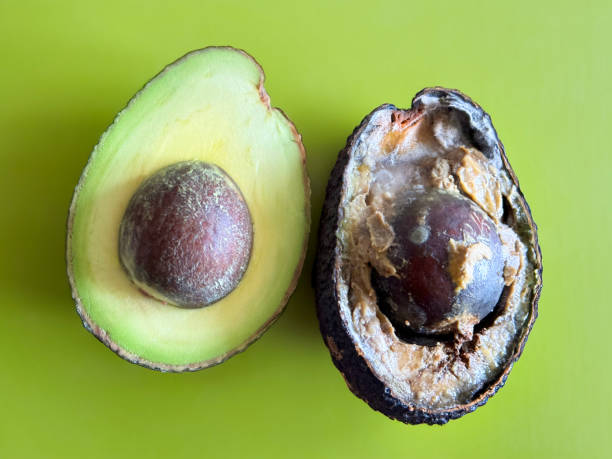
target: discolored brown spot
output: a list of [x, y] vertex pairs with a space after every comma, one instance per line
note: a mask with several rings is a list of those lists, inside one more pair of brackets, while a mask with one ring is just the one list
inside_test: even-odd
[[491, 249], [485, 244], [481, 242], [464, 244], [459, 243], [451, 238], [448, 245], [449, 255], [449, 271], [455, 287], [455, 293], [459, 293], [463, 289], [467, 288], [473, 279], [474, 271], [476, 264], [482, 260], [490, 260], [492, 257]]
[[330, 351], [336, 360], [341, 360], [343, 356], [341, 351], [339, 349], [335, 342], [335, 341], [332, 336], [327, 336], [326, 339], [327, 344]]
[[461, 189], [470, 197], [497, 222], [502, 216], [503, 211], [502, 200], [502, 196], [499, 182], [495, 180], [493, 175], [483, 173], [487, 167], [487, 160], [481, 153], [476, 150], [463, 147], [461, 149], [464, 153], [461, 165], [457, 172]]

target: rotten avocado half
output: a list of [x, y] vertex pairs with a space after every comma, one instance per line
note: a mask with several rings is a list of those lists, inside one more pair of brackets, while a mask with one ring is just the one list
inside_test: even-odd
[[466, 96], [455, 90], [428, 88], [416, 95], [409, 111], [385, 104], [372, 111], [354, 131], [337, 161], [329, 180], [320, 227], [314, 280], [320, 329], [333, 361], [343, 375], [350, 389], [376, 410], [405, 423], [443, 424], [481, 407], [503, 384], [521, 352], [536, 318], [542, 267], [535, 223], [488, 114]]
[[305, 166], [305, 154], [300, 135], [281, 111], [270, 106], [261, 67], [246, 52], [228, 47], [213, 47], [192, 52], [171, 64], [143, 87], [117, 116], [95, 148], [75, 190], [68, 219], [67, 256], [68, 274], [77, 309], [86, 328], [118, 355], [134, 363], [162, 371], [199, 370], [219, 363], [244, 349], [259, 337], [280, 314], [294, 289], [303, 264], [310, 223], [310, 188]]

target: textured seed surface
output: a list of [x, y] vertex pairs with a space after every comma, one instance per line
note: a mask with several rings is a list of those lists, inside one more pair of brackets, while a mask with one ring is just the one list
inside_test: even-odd
[[121, 263], [135, 284], [148, 294], [162, 301], [185, 308], [195, 308], [209, 305], [229, 294], [239, 283], [248, 265], [252, 243], [253, 231], [249, 210], [237, 186], [221, 168], [199, 161], [186, 161], [166, 167], [144, 181], [130, 200], [121, 223], [119, 239], [119, 252]]
[[436, 190], [406, 195], [396, 207], [392, 225], [397, 238], [386, 254], [396, 268], [397, 275], [383, 276], [374, 272], [373, 280], [384, 311], [392, 320], [417, 332], [431, 334], [458, 331], [469, 335], [474, 326], [493, 310], [502, 292], [504, 262], [500, 240], [494, 224], [486, 213], [468, 199], [458, 194]]

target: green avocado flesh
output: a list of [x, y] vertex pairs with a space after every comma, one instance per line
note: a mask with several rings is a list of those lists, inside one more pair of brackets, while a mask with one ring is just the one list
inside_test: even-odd
[[[278, 110], [271, 108], [263, 86], [263, 74], [258, 64], [246, 53], [230, 48], [209, 48], [190, 53], [166, 68], [143, 88], [119, 114], [96, 146], [76, 188], [69, 215], [67, 256], [69, 277], [79, 312], [87, 328], [123, 358], [151, 367], [168, 370], [198, 369], [218, 363], [244, 348], [264, 331], [282, 309], [293, 289], [302, 266], [309, 225], [309, 187], [302, 144], [291, 122]], [[242, 192], [253, 222], [253, 244], [248, 267], [237, 287], [227, 296], [210, 306], [198, 309], [183, 309], [169, 305], [145, 295], [132, 283], [120, 264], [118, 252], [118, 234], [122, 216], [132, 195], [144, 180], [163, 167], [187, 160], [198, 160], [219, 166], [232, 178]]]

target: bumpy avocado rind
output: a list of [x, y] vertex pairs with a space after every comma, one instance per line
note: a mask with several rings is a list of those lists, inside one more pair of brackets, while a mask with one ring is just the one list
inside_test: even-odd
[[[264, 75], [261, 66], [244, 51], [228, 47], [211, 47], [191, 52], [169, 65], [143, 87], [117, 116], [94, 149], [75, 189], [67, 222], [67, 272], [77, 311], [86, 329], [119, 356], [129, 361], [155, 370], [176, 372], [197, 370], [215, 365], [244, 350], [267, 330], [283, 310], [295, 288], [303, 265], [310, 225], [310, 187], [305, 165], [305, 152], [300, 136], [291, 121], [278, 109], [272, 107], [263, 85]], [[223, 171], [246, 203], [252, 226], [252, 241], [247, 268], [239, 271], [235, 288], [205, 307], [177, 307], [148, 295], [132, 281], [119, 256], [119, 230], [130, 199], [143, 182], [165, 168], [192, 162]]]
[[[458, 91], [436, 87], [425, 89], [416, 95], [409, 110], [401, 110], [388, 103], [373, 110], [354, 131], [339, 155], [328, 183], [319, 231], [319, 238], [313, 278], [321, 333], [335, 365], [342, 374], [350, 390], [373, 408], [393, 419], [410, 424], [444, 424], [480, 407], [504, 385], [511, 369], [521, 354], [537, 315], [537, 306], [542, 283], [542, 265], [536, 225], [489, 116], [475, 103]], [[432, 337], [414, 332], [391, 320], [383, 312], [381, 294], [371, 283], [372, 273], [387, 270], [385, 250], [394, 243], [389, 242], [372, 257], [364, 256], [380, 239], [378, 231], [369, 246], [359, 246], [361, 232], [377, 198], [370, 195], [381, 175], [390, 177], [380, 190], [396, 190], [403, 183], [420, 191], [435, 188], [469, 198], [488, 213], [502, 235], [506, 265], [502, 274], [505, 285], [495, 309], [468, 333]], [[469, 168], [472, 159], [479, 164], [486, 180], [465, 178], [477, 168]], [[390, 191], [391, 204], [402, 193]]]

